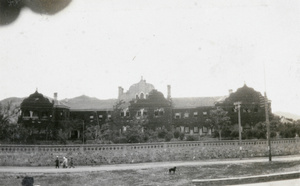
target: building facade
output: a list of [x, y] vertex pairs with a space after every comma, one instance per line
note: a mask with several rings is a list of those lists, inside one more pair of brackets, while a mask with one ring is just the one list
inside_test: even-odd
[[50, 122], [56, 122], [64, 120], [69, 120], [71, 124], [76, 121], [83, 124], [75, 127], [70, 137], [75, 138], [80, 138], [81, 132], [88, 127], [97, 125], [101, 127], [105, 124], [112, 125], [121, 132], [126, 130], [130, 125], [139, 124], [145, 129], [158, 129], [177, 130], [186, 134], [193, 135], [208, 135], [212, 134], [213, 129], [206, 125], [206, 121], [210, 116], [210, 111], [219, 107], [228, 112], [231, 123], [237, 125], [238, 121], [238, 116], [237, 111], [234, 105], [235, 102], [241, 102], [241, 108], [242, 126], [245, 128], [252, 128], [256, 123], [265, 121], [265, 109], [261, 104], [261, 100], [262, 94], [245, 85], [234, 92], [230, 91], [229, 95], [213, 97], [197, 97], [175, 98], [171, 97], [171, 86], [167, 85], [167, 96], [165, 96], [155, 88], [152, 84], [148, 83], [142, 78], [138, 83], [133, 84], [125, 93], [123, 87], [118, 88], [118, 99], [101, 100], [84, 96], [71, 99], [58, 101], [57, 94], [54, 94], [54, 99], [46, 98], [37, 91], [22, 102], [21, 107], [22, 114], [20, 121], [26, 125], [46, 126]]

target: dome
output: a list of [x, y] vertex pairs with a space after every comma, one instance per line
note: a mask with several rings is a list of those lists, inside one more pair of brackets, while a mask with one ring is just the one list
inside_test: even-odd
[[154, 87], [152, 84], [148, 83], [146, 83], [146, 80], [141, 79], [140, 82], [137, 83], [132, 85], [131, 87], [130, 85], [129, 92], [136, 93], [140, 93], [142, 90], [144, 93], [148, 93], [155, 88]]
[[42, 96], [44, 95], [40, 93], [39, 94], [37, 90], [35, 93], [31, 94], [28, 98], [24, 99], [22, 103], [21, 104], [21, 108], [49, 108], [53, 107], [53, 103], [46, 97]]

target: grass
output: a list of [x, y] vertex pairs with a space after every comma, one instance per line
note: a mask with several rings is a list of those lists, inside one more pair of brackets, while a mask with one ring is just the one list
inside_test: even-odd
[[[246, 163], [232, 164], [220, 164], [197, 166], [181, 166], [177, 167], [176, 174], [169, 174], [167, 168], [151, 168], [131, 170], [109, 171], [86, 172], [76, 173], [30, 173], [26, 175], [34, 178], [34, 185], [48, 186], [81, 186], [118, 185], [122, 186], [141, 185], [149, 186], [174, 185], [180, 186], [181, 185], [191, 185], [191, 179], [207, 179], [222, 178], [237, 177], [257, 175], [295, 171], [300, 171], [300, 166], [299, 161], [279, 161], [275, 162]], [[19, 173], [4, 173], [0, 175], [0, 185], [21, 185], [22, 179], [27, 176]]]

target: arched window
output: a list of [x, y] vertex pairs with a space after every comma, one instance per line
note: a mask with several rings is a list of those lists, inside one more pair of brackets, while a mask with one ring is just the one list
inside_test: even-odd
[[140, 99], [144, 99], [144, 93], [140, 93]]

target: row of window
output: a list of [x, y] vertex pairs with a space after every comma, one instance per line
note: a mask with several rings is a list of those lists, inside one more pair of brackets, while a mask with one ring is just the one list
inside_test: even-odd
[[[248, 108], [245, 108], [241, 109], [241, 112], [246, 113], [251, 113], [252, 112], [257, 113], [258, 111], [258, 107], [256, 107], [252, 109]], [[234, 107], [234, 109], [233, 107], [231, 111], [234, 112], [238, 112], [238, 109]]]
[[[163, 116], [165, 112], [163, 108], [158, 109], [154, 110], [154, 116], [156, 117]], [[148, 111], [144, 109], [141, 109], [137, 111], [136, 114], [137, 117], [146, 116], [148, 115]], [[128, 109], [126, 109], [122, 111], [121, 110], [120, 115], [122, 117], [130, 117], [130, 111], [129, 113]]]
[[[104, 119], [103, 115], [98, 115], [98, 121], [103, 121]], [[91, 115], [90, 117], [90, 121], [91, 123], [94, 122], [94, 115]], [[112, 115], [110, 114], [107, 115], [107, 120], [111, 120], [112, 119]]]
[[[188, 118], [190, 117], [190, 113], [187, 112], [183, 113], [183, 116], [182, 115], [182, 113], [178, 112], [176, 112], [174, 117], [175, 119]], [[193, 112], [193, 117], [198, 117], [198, 112]], [[202, 112], [203, 117], [204, 116], [207, 116], [208, 114], [208, 112], [204, 111], [206, 112]]]
[[[205, 126], [201, 127], [186, 127], [182, 126], [180, 127], [176, 127], [176, 130], [181, 132], [188, 133], [192, 133], [190, 132], [195, 133], [199, 133], [201, 129], [202, 134], [203, 133], [208, 133], [209, 131], [210, 130], [206, 127]], [[212, 131], [213, 133], [213, 130]]]

